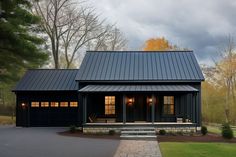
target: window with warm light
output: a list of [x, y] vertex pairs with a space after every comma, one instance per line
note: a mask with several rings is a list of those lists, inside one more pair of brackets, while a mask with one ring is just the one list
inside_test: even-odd
[[59, 107], [59, 103], [57, 102], [51, 102], [50, 105], [50, 107]]
[[174, 113], [174, 96], [164, 96], [164, 102], [163, 113], [167, 115], [173, 115]]
[[70, 107], [78, 107], [78, 102], [70, 102]]
[[68, 102], [60, 102], [60, 107], [68, 107]]
[[105, 115], [114, 115], [115, 113], [115, 96], [105, 96]]
[[39, 102], [31, 102], [31, 107], [39, 107]]
[[49, 107], [49, 102], [41, 102], [41, 107]]

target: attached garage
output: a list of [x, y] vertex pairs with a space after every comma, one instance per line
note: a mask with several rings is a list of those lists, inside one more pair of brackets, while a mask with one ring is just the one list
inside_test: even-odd
[[63, 126], [76, 125], [79, 120], [79, 110], [80, 106], [78, 102], [78, 86], [75, 80], [75, 77], [79, 69], [73, 70], [68, 70], [42, 69], [38, 70], [31, 70], [27, 71], [22, 80], [18, 83], [16, 87], [13, 91], [15, 92], [17, 98], [16, 101], [17, 112], [16, 115], [16, 126]]

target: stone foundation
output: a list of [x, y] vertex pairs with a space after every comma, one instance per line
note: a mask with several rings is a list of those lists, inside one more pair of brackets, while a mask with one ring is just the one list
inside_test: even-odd
[[[86, 126], [84, 127], [83, 128], [83, 133], [88, 134], [109, 134], [110, 129], [111, 130], [112, 130], [116, 131], [114, 132], [120, 134], [121, 131], [125, 126], [119, 127], [99, 126], [101, 127], [93, 126]], [[177, 126], [169, 127], [158, 127], [154, 126], [155, 130], [158, 134], [159, 130], [165, 130], [168, 134], [168, 132], [171, 133], [176, 133], [180, 132], [185, 133], [190, 133], [195, 132], [197, 131], [196, 127], [190, 126], [189, 127], [187, 126], [179, 127], [181, 126], [175, 127]], [[146, 127], [144, 126], [139, 126], [141, 127], [139, 128]], [[146, 126], [147, 127], [154, 127], [152, 126]], [[127, 126], [127, 127], [131, 127], [129, 126]]]

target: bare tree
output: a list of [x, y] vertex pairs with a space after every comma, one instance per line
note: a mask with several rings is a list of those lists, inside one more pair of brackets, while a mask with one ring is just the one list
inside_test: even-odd
[[[67, 16], [68, 20], [65, 21], [71, 21], [66, 29], [67, 29], [66, 33], [62, 36], [64, 49], [64, 53], [67, 65], [65, 66], [69, 69], [72, 63], [75, 58], [75, 56], [79, 50], [80, 49], [90, 41], [94, 39], [100, 38], [102, 36], [107, 32], [107, 28], [103, 27], [103, 24], [104, 20], [100, 21], [98, 20], [99, 16], [95, 14], [93, 9], [89, 8], [82, 8], [76, 13], [74, 10], [70, 10], [69, 16]], [[77, 15], [76, 18], [72, 16]]]
[[105, 35], [107, 31], [106, 27], [103, 27], [104, 20], [99, 21], [99, 16], [95, 14], [94, 8], [83, 6], [82, 4], [83, 2], [79, 3], [72, 0], [35, 0], [33, 4], [34, 8], [33, 12], [41, 17], [41, 25], [44, 32], [48, 35], [50, 42], [50, 46], [52, 53], [54, 64], [56, 69], [60, 68], [60, 58], [64, 55], [66, 63], [66, 68], [69, 68], [76, 57], [76, 54], [78, 57], [79, 50], [84, 46], [90, 41]]
[[92, 41], [88, 44], [88, 48], [89, 50], [93, 50], [98, 51], [98, 50], [105, 51], [125, 50], [127, 47], [127, 41], [126, 39], [119, 29], [113, 26], [107, 25], [107, 31], [104, 35], [99, 37]]

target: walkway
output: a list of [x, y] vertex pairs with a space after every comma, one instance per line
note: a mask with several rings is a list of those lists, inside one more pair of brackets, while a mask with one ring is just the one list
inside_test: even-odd
[[117, 150], [114, 156], [115, 157], [162, 157], [161, 154], [159, 147], [159, 145], [157, 141], [143, 140], [121, 140], [121, 141]]

